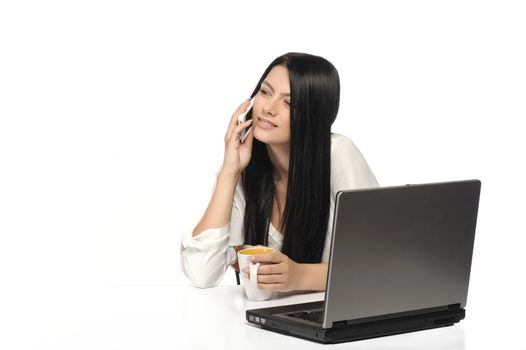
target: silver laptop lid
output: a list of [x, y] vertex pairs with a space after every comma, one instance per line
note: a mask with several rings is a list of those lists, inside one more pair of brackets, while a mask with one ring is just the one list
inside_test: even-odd
[[323, 328], [331, 328], [333, 322], [358, 319], [456, 304], [464, 307], [466, 303], [481, 183], [477, 180], [344, 191], [337, 193], [323, 323]]

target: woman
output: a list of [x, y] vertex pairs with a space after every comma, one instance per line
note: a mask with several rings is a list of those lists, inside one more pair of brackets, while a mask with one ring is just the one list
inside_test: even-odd
[[[183, 237], [181, 247], [181, 263], [184, 274], [198, 287], [212, 287], [220, 282], [228, 266], [236, 263], [236, 250], [245, 244], [269, 246], [278, 250], [276, 254], [262, 255], [258, 261], [263, 263], [258, 272], [258, 288], [276, 291], [305, 290], [325, 290], [335, 196], [339, 190], [373, 187], [378, 186], [376, 179], [359, 151], [348, 137], [331, 133], [331, 126], [338, 112], [340, 88], [338, 73], [334, 66], [322, 57], [299, 53], [288, 53], [275, 59], [264, 72], [251, 96], [255, 101], [251, 111], [253, 119], [239, 125], [236, 118], [248, 108], [248, 100], [241, 104], [232, 117], [225, 138], [225, 151], [223, 165], [217, 176], [213, 195], [204, 215], [194, 230]], [[241, 131], [249, 126], [253, 126], [244, 143], [240, 141]]]

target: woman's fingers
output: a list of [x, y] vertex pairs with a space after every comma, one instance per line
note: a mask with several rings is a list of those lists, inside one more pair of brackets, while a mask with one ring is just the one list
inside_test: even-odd
[[296, 263], [280, 251], [269, 254], [263, 254], [252, 256], [251, 259], [252, 263], [257, 262], [262, 263], [258, 270], [258, 287], [261, 289], [277, 291], [285, 291], [298, 289], [299, 284], [298, 277], [302, 272], [299, 268], [299, 264]]
[[238, 107], [232, 116], [230, 121], [227, 133], [233, 129], [234, 127], [238, 125], [238, 118], [241, 113], [245, 112], [248, 107], [250, 103], [249, 100], [246, 100]]
[[247, 133], [245, 137], [245, 141], [243, 142], [245, 143], [251, 147], [253, 140], [252, 128], [251, 126]]
[[[251, 148], [248, 148], [245, 144], [241, 145], [240, 137], [243, 129], [250, 127], [252, 120], [248, 120], [243, 123], [238, 124], [238, 118], [242, 113], [246, 112], [250, 104], [251, 103], [247, 100], [240, 105], [232, 116], [228, 129], [224, 137], [225, 146], [225, 150], [223, 164], [223, 170], [237, 176], [245, 168], [249, 161], [251, 156]], [[253, 143], [249, 143], [250, 147]]]
[[228, 140], [234, 141], [238, 141], [240, 138], [242, 130], [250, 126], [252, 122], [252, 120], [249, 120], [245, 122], [234, 127], [228, 136]]
[[257, 278], [257, 282], [260, 283], [268, 284], [279, 283], [283, 283], [284, 281], [284, 277], [282, 274], [270, 275], [262, 275], [258, 274]]
[[276, 252], [271, 253], [255, 255], [251, 257], [251, 262], [254, 263], [269, 263], [273, 264], [280, 263], [286, 260], [287, 258], [284, 254], [279, 251], [274, 251]]
[[258, 270], [258, 275], [266, 275], [279, 274], [283, 273], [283, 270], [281, 264], [264, 264], [266, 265], [261, 265]]

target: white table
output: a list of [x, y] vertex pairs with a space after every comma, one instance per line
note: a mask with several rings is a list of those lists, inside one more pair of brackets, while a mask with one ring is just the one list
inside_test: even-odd
[[[328, 346], [263, 330], [245, 322], [245, 308], [318, 300], [323, 299], [323, 292], [303, 295], [278, 295], [275, 299], [265, 302], [247, 302], [240, 286], [224, 286], [208, 289], [199, 289], [188, 286], [140, 287], [109, 287], [91, 288], [69, 287], [39, 287], [14, 289], [3, 290], [0, 320], [0, 349], [75, 349], [237, 349], [321, 349]], [[505, 345], [505, 349], [525, 349], [523, 345], [508, 337], [508, 342], [498, 340], [500, 336], [507, 337], [504, 333], [490, 333], [484, 328], [485, 322], [474, 323], [468, 311], [466, 319], [455, 326], [335, 345], [342, 349], [467, 349], [494, 348], [497, 344]]]

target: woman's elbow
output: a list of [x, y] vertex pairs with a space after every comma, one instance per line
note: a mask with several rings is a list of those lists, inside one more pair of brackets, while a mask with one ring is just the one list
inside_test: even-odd
[[215, 287], [219, 284], [217, 283], [212, 283], [206, 279], [194, 278], [195, 279], [190, 279], [191, 282], [195, 287], [204, 289], [206, 288], [210, 288]]
[[210, 276], [200, 273], [202, 274], [187, 274], [187, 276], [193, 285], [198, 288], [210, 288], [215, 287], [219, 284], [222, 279], [222, 275], [220, 278], [212, 278], [215, 276]]
[[217, 286], [221, 281], [224, 275], [224, 271], [217, 268], [212, 267], [202, 263], [202, 261], [194, 261], [190, 263], [190, 262], [182, 256], [181, 266], [182, 270], [185, 275], [195, 287], [200, 288], [209, 288]]

